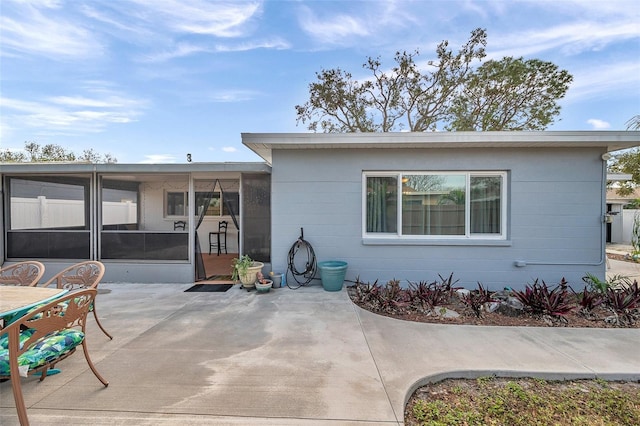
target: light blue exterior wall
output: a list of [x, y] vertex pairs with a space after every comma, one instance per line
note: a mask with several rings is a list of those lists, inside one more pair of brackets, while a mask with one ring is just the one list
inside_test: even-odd
[[[582, 278], [587, 272], [603, 278], [605, 274], [604, 241], [603, 148], [518, 148], [420, 149], [272, 149], [272, 261], [274, 270], [286, 270], [287, 253], [303, 227], [305, 239], [313, 246], [318, 261], [340, 259], [348, 262], [347, 280], [379, 281], [383, 283], [392, 278], [400, 279], [403, 283], [436, 280], [439, 274], [446, 278], [452, 272], [459, 285], [472, 288], [479, 282], [493, 291], [508, 286], [518, 290], [538, 279], [554, 285], [564, 276], [574, 288], [583, 286]], [[362, 171], [412, 171], [507, 171], [508, 232], [506, 241], [419, 242], [377, 245], [366, 242], [362, 234]]]

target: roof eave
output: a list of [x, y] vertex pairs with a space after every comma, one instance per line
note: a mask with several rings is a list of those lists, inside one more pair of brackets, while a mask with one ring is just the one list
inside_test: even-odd
[[459, 149], [474, 148], [504, 148], [508, 147], [529, 148], [575, 148], [598, 147], [610, 152], [640, 146], [640, 131], [543, 131], [537, 132], [523, 131], [513, 132], [439, 132], [415, 133], [408, 132], [390, 133], [242, 133], [242, 143], [271, 164], [273, 149], [387, 149], [408, 148], [432, 149], [451, 148]]

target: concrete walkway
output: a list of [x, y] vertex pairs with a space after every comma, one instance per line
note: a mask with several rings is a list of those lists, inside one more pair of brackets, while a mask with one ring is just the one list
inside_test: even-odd
[[[615, 275], [623, 276], [632, 280], [636, 280], [640, 282], [640, 263], [621, 261], [608, 260], [607, 265], [607, 277], [610, 278], [617, 276]], [[608, 244], [606, 249], [607, 253], [612, 253], [622, 255], [626, 255], [632, 252], [633, 248], [629, 245], [612, 244]]]
[[[214, 424], [237, 425], [401, 425], [405, 400], [418, 385], [446, 377], [475, 377], [483, 375], [534, 376], [549, 378], [602, 378], [640, 380], [640, 330], [455, 326], [411, 323], [382, 317], [359, 309], [351, 303], [345, 290], [331, 294], [318, 286], [293, 290], [283, 288], [261, 295], [235, 287], [224, 293], [184, 293], [188, 285], [104, 284], [96, 307], [104, 325], [116, 337], [110, 342], [90, 318], [87, 342], [97, 368], [111, 383], [104, 389], [88, 368], [81, 351], [59, 364], [63, 372], [42, 382], [30, 377], [21, 381], [32, 425], [195, 425]], [[0, 425], [16, 425], [17, 421], [10, 382], [0, 383]]]

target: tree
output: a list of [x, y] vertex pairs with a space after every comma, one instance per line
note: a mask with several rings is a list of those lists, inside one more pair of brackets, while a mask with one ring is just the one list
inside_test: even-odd
[[555, 101], [564, 97], [573, 78], [566, 70], [559, 70], [555, 64], [535, 59], [525, 61], [523, 58], [504, 57], [501, 61], [488, 61], [481, 65], [470, 77], [455, 100], [451, 112], [451, 120], [446, 130], [467, 131], [471, 130], [482, 131], [507, 130], [511, 131], [544, 130], [560, 112], [560, 107]]
[[416, 62], [419, 52], [397, 52], [394, 58], [396, 65], [388, 72], [383, 72], [380, 58], [369, 58], [363, 66], [373, 77], [360, 82], [353, 79], [352, 74], [339, 68], [326, 70], [316, 73], [317, 81], [309, 85], [309, 100], [302, 105], [296, 105], [297, 121], [307, 125], [309, 130], [328, 132], [387, 132], [405, 130], [420, 132], [443, 128], [449, 130], [523, 130], [544, 129], [561, 110], [556, 101], [564, 96], [573, 77], [551, 63], [538, 60], [525, 60], [507, 57], [499, 61], [489, 61], [475, 69], [485, 56], [486, 30], [478, 28], [472, 32], [470, 38], [456, 54], [450, 49], [448, 41], [441, 42], [436, 49], [437, 60], [428, 62], [426, 71], [420, 70]]
[[316, 74], [318, 82], [309, 84], [310, 98], [304, 105], [296, 105], [297, 122], [307, 123], [310, 130], [317, 131], [318, 127], [325, 132], [387, 132], [405, 129], [416, 131], [433, 130], [438, 121], [444, 119], [453, 94], [466, 78], [471, 69], [472, 62], [485, 56], [486, 33], [483, 29], [474, 30], [469, 40], [456, 55], [448, 47], [448, 41], [441, 42], [437, 48], [438, 61], [429, 61], [428, 66], [434, 70], [423, 75], [414, 61], [420, 52], [397, 52], [395, 56], [396, 65], [389, 74], [385, 73], [381, 70], [382, 63], [379, 58], [369, 58], [363, 67], [373, 74], [373, 79], [360, 82], [353, 80], [351, 73], [339, 69], [323, 70]]
[[78, 155], [56, 144], [49, 144], [42, 146], [34, 142], [25, 142], [24, 152], [16, 152], [6, 149], [0, 152], [0, 163], [43, 162], [79, 162], [102, 163], [116, 163], [117, 159], [110, 154], [99, 154], [92, 149], [84, 150], [82, 154]]
[[640, 184], [640, 148], [636, 148], [629, 150], [627, 150], [617, 155], [615, 155], [609, 171], [616, 173], [621, 173], [630, 174], [632, 177], [630, 181], [624, 182], [620, 182], [620, 186], [616, 191], [619, 195], [624, 196], [632, 194], [636, 186]]
[[[631, 181], [625, 182], [621, 182], [619, 187], [616, 192], [623, 197], [634, 192], [635, 187], [640, 186], [640, 148], [634, 148], [623, 152], [614, 156], [613, 161], [609, 168], [610, 172], [630, 174], [632, 177]], [[640, 130], [640, 115], [636, 115], [627, 122], [627, 130]]]

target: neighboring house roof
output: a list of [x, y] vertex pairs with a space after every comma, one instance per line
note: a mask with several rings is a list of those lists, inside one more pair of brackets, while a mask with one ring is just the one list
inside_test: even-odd
[[632, 180], [633, 176], [631, 174], [615, 173], [607, 173], [607, 181], [614, 182], [624, 182]]
[[346, 133], [242, 133], [242, 142], [271, 165], [273, 149], [344, 149], [369, 148], [373, 149], [398, 148], [500, 148], [508, 147], [527, 148], [580, 148], [595, 147], [602, 148], [605, 153], [640, 146], [640, 131], [513, 131], [509, 132], [420, 132]]
[[636, 188], [631, 194], [624, 196], [619, 195], [616, 188], [607, 188], [606, 202], [610, 204], [621, 204], [625, 205], [632, 201], [640, 198], [640, 188]]

